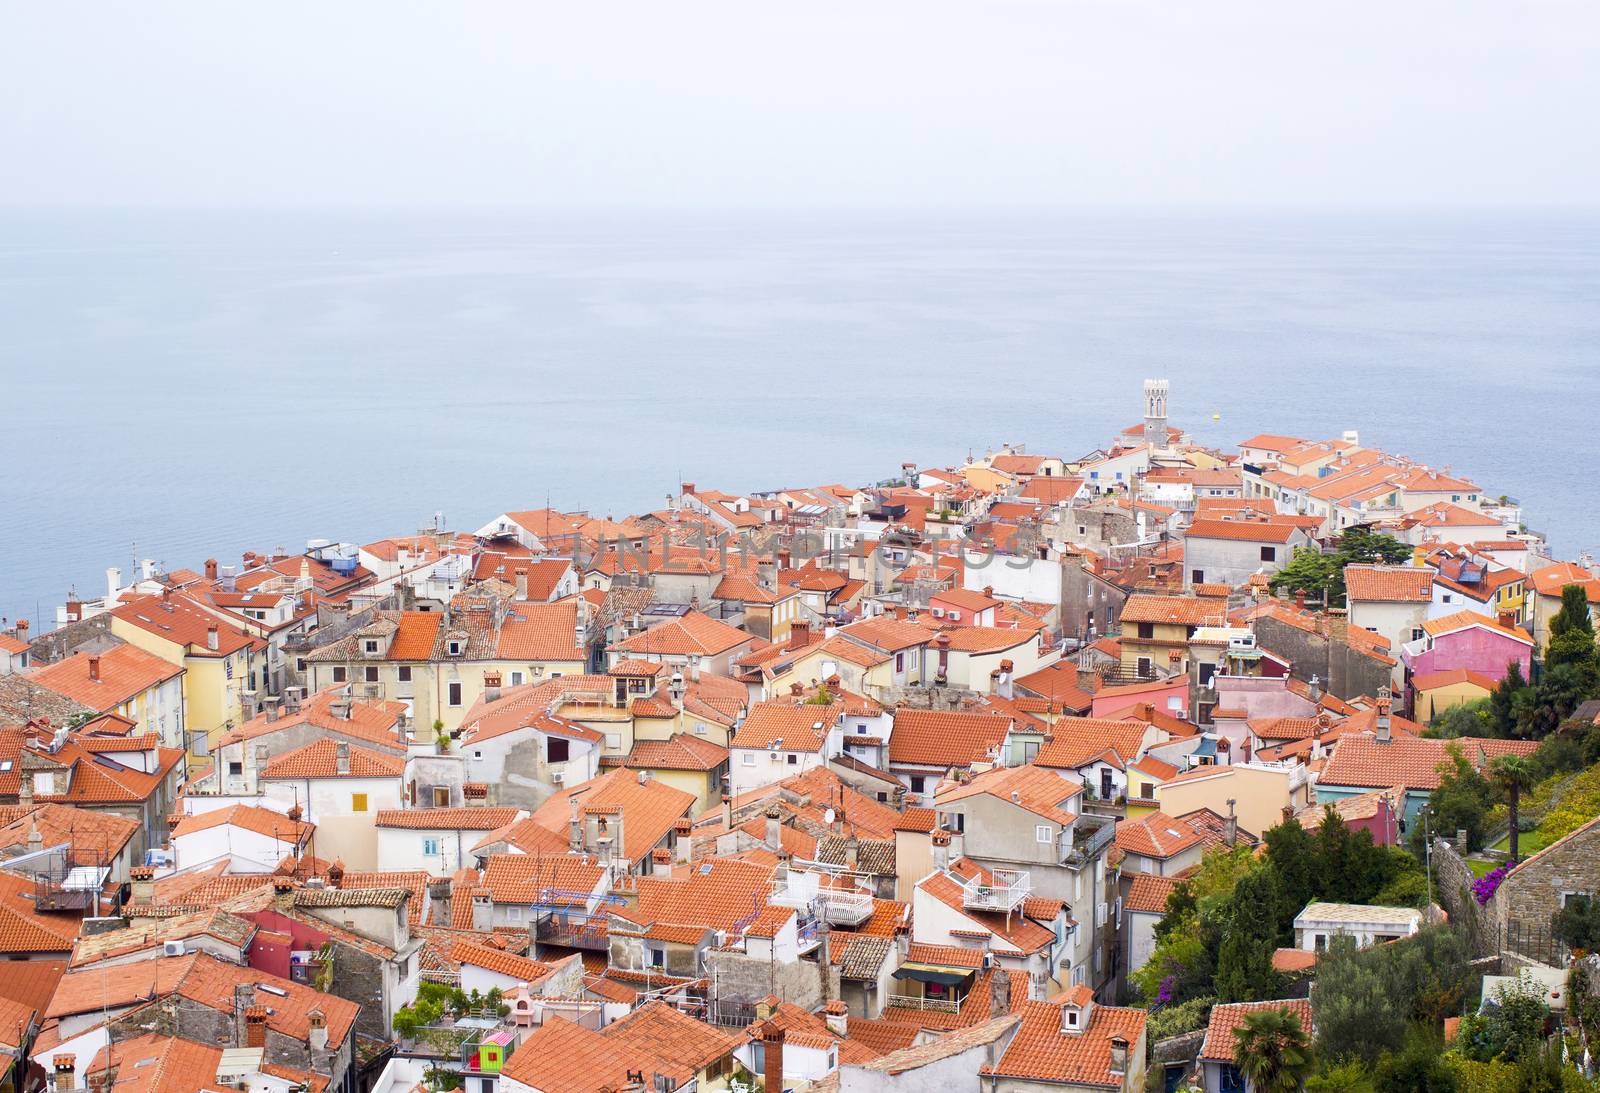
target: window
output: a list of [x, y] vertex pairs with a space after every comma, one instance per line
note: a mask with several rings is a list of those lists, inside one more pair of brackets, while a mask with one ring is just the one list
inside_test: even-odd
[[1272, 546], [1262, 546], [1260, 549], [1260, 560], [1265, 561], [1276, 561], [1276, 548]]
[[1142, 783], [1141, 797], [1145, 800], [1150, 800], [1154, 799], [1154, 783], [1146, 781]]
[[435, 857], [439, 856], [440, 850], [440, 840], [436, 837], [426, 837], [422, 839], [422, 854], [426, 857]]
[[452, 656], [460, 656], [462, 649], [462, 643], [458, 640], [451, 640], [447, 642], [447, 655]]
[[524, 673], [519, 670], [509, 672], [510, 686], [521, 686], [524, 682]]
[[346, 670], [344, 666], [334, 666], [331, 672], [333, 683], [342, 683], [346, 682], [347, 676]]
[[694, 731], [696, 735], [706, 735], [707, 731], [707, 726], [702, 722], [696, 722]]
[[297, 672], [304, 673], [306, 669], [306, 660], [303, 658], [296, 658], [296, 668]]
[[1078, 1027], [1079, 1021], [1079, 1012], [1076, 1008], [1066, 1007], [1066, 1014], [1068, 1027], [1074, 1028]]
[[459, 707], [462, 703], [462, 684], [459, 682], [450, 682], [447, 687], [448, 700], [448, 705], [454, 707]]
[[1137, 666], [1137, 671], [1140, 676], [1150, 676], [1152, 673], [1152, 663], [1150, 658], [1146, 657], [1139, 657], [1136, 662]]
[[1025, 762], [1032, 762], [1038, 755], [1040, 748], [1040, 741], [1025, 741], [1023, 745]]
[[379, 650], [379, 644], [378, 640], [368, 639], [364, 641], [364, 651], [368, 654], [376, 654]]
[[255, 747], [255, 763], [259, 766], [264, 766], [268, 760], [268, 749], [266, 744], [257, 744]]
[[1314, 934], [1314, 951], [1321, 952], [1325, 950], [1327, 946], [1327, 935], [1320, 933]]
[[408, 683], [412, 681], [412, 668], [408, 665], [397, 667], [397, 677], [399, 682]]
[[754, 752], [748, 751], [742, 752], [742, 765], [747, 766], [754, 766], [756, 762], [756, 756]]
[[365, 793], [353, 793], [351, 796], [351, 811], [354, 813], [363, 813], [368, 811], [368, 795]]
[[1087, 527], [1084, 525], [1078, 525], [1078, 533], [1079, 537], [1087, 535]]
[[242, 775], [242, 762], [229, 762], [229, 768], [228, 773], [232, 776], [238, 776]]
[[897, 653], [895, 660], [895, 671], [899, 673], [904, 671], [904, 653]]
[[605, 746], [607, 750], [615, 751], [620, 750], [620, 734], [609, 733], [605, 735]]
[[1216, 669], [1216, 665], [1211, 663], [1201, 662], [1198, 666], [1200, 686], [1209, 686], [1214, 678]]
[[1442, 593], [1442, 602], [1447, 603], [1452, 603], [1452, 594], [1448, 593]]
[[925, 776], [919, 775], [914, 775], [909, 779], [911, 792], [921, 794], [925, 791]]
[[378, 682], [379, 676], [379, 669], [375, 666], [369, 666], [364, 669], [364, 677], [366, 682], [370, 683], [374, 683]]
[[1195, 569], [1191, 571], [1191, 584], [1200, 584], [1204, 583], [1204, 573], [1203, 569]]
[[956, 812], [944, 814], [943, 819], [944, 821], [943, 826], [947, 830], [964, 833], [964, 813]]
[[1036, 825], [1035, 833], [1036, 843], [1048, 844], [1054, 841], [1054, 836], [1052, 827], [1048, 825]]
[[786, 761], [788, 765], [798, 765], [798, 755], [794, 753], [786, 753]]
[[563, 737], [549, 736], [546, 741], [546, 761], [551, 763], [566, 762], [570, 756], [570, 741]]
[[1137, 624], [1137, 637], [1141, 639], [1153, 639], [1153, 623], [1141, 622]]

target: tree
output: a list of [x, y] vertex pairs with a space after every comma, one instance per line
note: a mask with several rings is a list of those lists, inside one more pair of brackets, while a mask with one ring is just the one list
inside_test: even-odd
[[1298, 1016], [1288, 1010], [1274, 1007], [1263, 1007], [1246, 1013], [1242, 1025], [1236, 1030], [1235, 1065], [1253, 1089], [1262, 1093], [1298, 1093], [1313, 1067], [1311, 1044]]
[[1576, 668], [1587, 689], [1592, 692], [1600, 680], [1600, 651], [1595, 642], [1595, 632], [1584, 585], [1572, 584], [1562, 588], [1562, 607], [1551, 620], [1545, 658], [1546, 668], [1569, 664]]
[[[1495, 789], [1483, 775], [1466, 759], [1462, 744], [1453, 742], [1447, 746], [1447, 759], [1440, 764], [1441, 778], [1439, 786], [1431, 792], [1428, 806], [1433, 817], [1432, 829], [1445, 836], [1462, 829], [1468, 832], [1468, 849], [1481, 846], [1485, 820], [1496, 799]], [[1413, 824], [1409, 838], [1420, 854], [1424, 824]]]
[[1501, 738], [1510, 738], [1515, 728], [1515, 697], [1529, 686], [1523, 675], [1519, 661], [1510, 661], [1508, 670], [1489, 697], [1487, 718], [1491, 730], [1489, 735]]
[[1308, 597], [1326, 605], [1334, 603], [1336, 586], [1339, 596], [1343, 595], [1343, 578], [1342, 567], [1336, 556], [1323, 554], [1317, 547], [1303, 547], [1296, 549], [1290, 561], [1269, 578], [1269, 588], [1276, 596], [1288, 592], [1303, 593]]
[[1495, 758], [1490, 767], [1490, 776], [1505, 797], [1508, 809], [1510, 860], [1513, 864], [1519, 860], [1519, 813], [1520, 797], [1523, 790], [1531, 788], [1535, 781], [1535, 773], [1532, 763], [1525, 757], [1509, 754]]
[[1386, 1050], [1396, 1050], [1402, 1045], [1405, 1026], [1405, 999], [1397, 995], [1385, 964], [1359, 952], [1352, 937], [1336, 934], [1317, 964], [1317, 987], [1312, 996], [1318, 1053], [1325, 1059], [1355, 1059], [1371, 1064]]
[[[1267, 859], [1276, 877], [1279, 897], [1280, 940], [1284, 932], [1282, 927], [1285, 922], [1292, 937], [1292, 919], [1320, 892], [1315, 839], [1297, 820], [1292, 819], [1267, 830], [1262, 836], [1267, 848]], [[1326, 812], [1332, 813], [1331, 805]]]
[[1457, 1041], [1464, 1056], [1480, 1062], [1493, 1062], [1497, 1060], [1514, 1063], [1538, 1051], [1544, 1039], [1545, 1028], [1550, 1012], [1541, 993], [1526, 989], [1520, 984], [1499, 989], [1484, 1012], [1463, 1017], [1458, 1033]]
[[1268, 868], [1257, 868], [1240, 879], [1225, 909], [1218, 909], [1221, 920], [1221, 942], [1216, 955], [1215, 994], [1223, 1002], [1256, 1001], [1278, 997], [1283, 979], [1272, 967], [1272, 957], [1278, 937], [1279, 928], [1276, 910], [1279, 901], [1276, 880]]
[[1552, 917], [1552, 931], [1555, 937], [1571, 948], [1593, 951], [1600, 947], [1600, 902], [1586, 896], [1576, 896], [1568, 899], [1567, 903]]
[[1372, 564], [1399, 565], [1405, 563], [1412, 555], [1412, 547], [1390, 536], [1374, 532], [1362, 527], [1349, 527], [1341, 535], [1337, 551], [1343, 565], [1356, 564]]
[[1454, 1073], [1443, 1061], [1442, 1045], [1428, 1030], [1413, 1029], [1402, 1051], [1383, 1057], [1375, 1071], [1374, 1086], [1378, 1093], [1456, 1093], [1459, 1086]]

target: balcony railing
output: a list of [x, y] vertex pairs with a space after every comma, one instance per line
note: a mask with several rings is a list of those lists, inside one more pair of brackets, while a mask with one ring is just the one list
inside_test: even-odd
[[1115, 822], [1106, 822], [1094, 827], [1086, 827], [1083, 817], [1074, 826], [1070, 844], [1064, 840], [1062, 862], [1072, 868], [1080, 868], [1094, 861], [1115, 837]]
[[985, 884], [977, 877], [963, 883], [963, 905], [965, 909], [1006, 913], [1012, 911], [1031, 893], [1031, 878], [1027, 872], [1002, 869], [991, 870], [991, 881]]
[[823, 890], [820, 894], [819, 912], [831, 926], [854, 926], [866, 921], [873, 914], [875, 901], [869, 893], [833, 890]]
[[961, 999], [941, 999], [912, 995], [891, 993], [888, 998], [888, 1007], [893, 1008], [904, 1008], [949, 1013], [960, 1013]]

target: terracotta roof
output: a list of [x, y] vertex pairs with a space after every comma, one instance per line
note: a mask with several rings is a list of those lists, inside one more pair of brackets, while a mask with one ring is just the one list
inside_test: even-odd
[[0, 848], [25, 847], [36, 829], [45, 847], [66, 843], [72, 846], [74, 864], [96, 864], [114, 859], [141, 827], [138, 821], [106, 811], [85, 809], [50, 803], [42, 803], [32, 806], [0, 806]]
[[70, 767], [71, 772], [67, 792], [54, 794], [36, 794], [35, 800], [78, 805], [101, 804], [128, 804], [146, 801], [163, 786], [185, 757], [184, 750], [175, 748], [155, 748], [156, 764], [152, 770], [146, 771], [117, 761], [114, 755], [95, 753], [84, 745], [82, 737], [71, 737], [50, 759], [58, 764]]
[[5, 976], [0, 977], [0, 998], [6, 998], [23, 1005], [41, 1014], [47, 1007], [61, 977], [66, 972], [67, 964], [65, 960], [31, 960], [10, 961]]
[[[404, 752], [406, 743], [399, 731], [399, 724], [406, 711], [405, 703], [350, 699], [343, 684], [314, 693], [295, 712], [286, 712], [270, 719], [265, 712], [224, 734], [223, 744], [257, 739], [293, 727], [309, 725], [341, 735], [364, 740], [398, 752]], [[346, 718], [333, 712], [334, 704], [349, 701], [350, 716]]]
[[581, 811], [613, 810], [622, 817], [624, 845], [618, 849], [629, 861], [636, 862], [657, 846], [678, 819], [689, 816], [696, 798], [693, 794], [628, 769], [617, 769], [576, 786], [562, 790], [546, 800], [534, 813], [532, 819], [554, 831], [565, 831], [570, 821], [569, 799], [577, 798]]
[[1600, 577], [1572, 562], [1559, 562], [1533, 571], [1528, 577], [1528, 582], [1536, 593], [1546, 596], [1560, 597], [1565, 586], [1576, 584], [1584, 587], [1591, 605], [1600, 603]]
[[533, 984], [549, 975], [554, 970], [555, 965], [513, 954], [505, 950], [458, 940], [450, 951], [450, 958], [458, 964], [467, 964]]
[[[35, 670], [32, 677], [34, 681], [99, 712], [109, 711], [164, 681], [181, 675], [184, 669], [130, 644], [122, 644], [95, 655], [78, 653]], [[96, 661], [96, 678], [91, 679], [90, 660]]]
[[1300, 531], [1294, 523], [1276, 521], [1230, 520], [1201, 518], [1194, 520], [1185, 531], [1185, 537], [1189, 539], [1198, 538], [1276, 543], [1285, 544]]
[[965, 767], [987, 758], [990, 752], [1005, 740], [1014, 723], [1011, 717], [1001, 715], [929, 710], [903, 706], [896, 709], [889, 748], [890, 763], [951, 767]]
[[186, 815], [173, 830], [173, 837], [183, 837], [202, 831], [224, 826], [231, 826], [276, 839], [288, 845], [298, 846], [305, 842], [315, 829], [315, 824], [291, 819], [283, 813], [257, 806], [237, 804], [210, 811]]
[[577, 643], [577, 606], [572, 601], [550, 604], [519, 602], [514, 604], [501, 623], [494, 654], [500, 659], [516, 661], [585, 661], [586, 653]]
[[[166, 596], [145, 596], [128, 602], [110, 611], [112, 617], [129, 623], [166, 641], [186, 646], [185, 654], [190, 656], [222, 658], [243, 650], [260, 646], [260, 641], [242, 630], [222, 620], [182, 593]], [[210, 628], [216, 628], [218, 635], [218, 648], [212, 651], [208, 645]]]
[[[1121, 619], [1124, 624], [1141, 622], [1159, 624], [1201, 626], [1220, 619], [1225, 613], [1225, 608], [1215, 600], [1189, 596], [1163, 596], [1135, 593], [1124, 604]], [[1123, 640], [1137, 640], [1124, 633]]]
[[1064, 769], [1076, 768], [1101, 757], [1110, 750], [1117, 761], [1112, 765], [1120, 767], [1139, 754], [1150, 726], [1143, 722], [1092, 718], [1064, 717], [1056, 721], [1034, 761], [1041, 767]]
[[1354, 786], [1385, 789], [1402, 784], [1410, 790], [1431, 790], [1438, 787], [1440, 780], [1439, 766], [1449, 761], [1447, 746], [1460, 746], [1464, 757], [1480, 770], [1496, 757], [1507, 754], [1530, 755], [1538, 747], [1535, 741], [1467, 738], [1448, 740], [1395, 735], [1389, 742], [1381, 743], [1373, 736], [1345, 733], [1339, 740], [1319, 779], [1319, 784], [1329, 786]]
[[752, 640], [752, 635], [692, 609], [682, 617], [658, 624], [613, 646], [613, 650], [644, 656], [659, 655], [685, 656], [690, 655], [715, 656]]
[[39, 953], [60, 953], [70, 951], [79, 930], [81, 915], [77, 913], [44, 912], [36, 909], [33, 900], [35, 886], [31, 879], [0, 870], [0, 952], [21, 955]]
[[835, 701], [823, 705], [809, 704], [796, 705], [774, 701], [756, 703], [729, 743], [731, 748], [767, 749], [776, 746], [781, 739], [781, 750], [818, 752], [822, 750], [828, 734], [843, 714], [843, 703]]
[[1086, 710], [1092, 705], [1093, 695], [1079, 687], [1077, 667], [1070, 661], [1061, 661], [1054, 665], [1017, 678], [1014, 682], [1017, 688], [1034, 694], [1054, 704], [1064, 712], [1074, 712]]
[[1295, 948], [1276, 948], [1271, 959], [1271, 965], [1274, 970], [1285, 973], [1295, 973], [1314, 968], [1317, 961], [1318, 953]]
[[1477, 626], [1530, 646], [1535, 643], [1527, 632], [1519, 628], [1502, 626], [1495, 620], [1468, 609], [1446, 616], [1424, 621], [1422, 627], [1427, 634], [1436, 638]]
[[1434, 576], [1434, 570], [1420, 567], [1366, 565], [1347, 565], [1344, 571], [1347, 590], [1352, 601], [1387, 602], [1413, 602], [1426, 603], [1431, 601]]
[[1241, 1028], [1248, 1013], [1263, 1009], [1283, 1009], [1297, 1017], [1309, 1039], [1313, 1034], [1311, 1002], [1307, 999], [1285, 999], [1259, 1002], [1218, 1004], [1212, 1008], [1206, 1033], [1199, 1057], [1203, 1059], [1232, 1062], [1237, 1045], [1236, 1032]]
[[94, 1088], [120, 1093], [195, 1093], [217, 1083], [217, 1071], [224, 1049], [187, 1039], [148, 1033], [130, 1039], [116, 1041], [100, 1048], [83, 1067], [83, 1072]]
[[842, 628], [836, 633], [848, 639], [884, 652], [893, 653], [932, 641], [936, 634], [934, 629], [917, 624], [886, 617], [863, 619]]
[[257, 776], [262, 779], [329, 778], [342, 777], [365, 778], [399, 778], [403, 773], [406, 761], [403, 757], [382, 753], [354, 745], [348, 745], [348, 772], [338, 771], [338, 745], [334, 740], [322, 739], [273, 759]]
[[659, 922], [689, 925], [702, 925], [717, 929], [732, 930], [754, 913], [765, 909], [772, 873], [770, 868], [729, 859], [719, 859], [699, 864], [688, 874], [671, 877], [639, 877], [638, 882], [638, 904], [626, 915], [641, 924]]
[[678, 1083], [696, 1076], [695, 1070], [652, 1056], [623, 1039], [602, 1034], [553, 1015], [527, 1037], [503, 1067], [502, 1076], [545, 1093], [594, 1093], [603, 1088], [623, 1088], [631, 1071], [662, 1075]]
[[530, 904], [538, 900], [542, 891], [552, 889], [589, 892], [595, 890], [606, 870], [589, 857], [580, 855], [540, 856], [521, 854], [494, 854], [487, 858], [482, 881], [496, 903]]
[[1063, 1033], [1062, 1005], [1050, 1002], [1029, 1001], [1023, 1005], [1021, 1025], [998, 1063], [980, 1073], [1035, 1081], [1120, 1087], [1123, 1078], [1111, 1071], [1111, 1039], [1116, 1036], [1128, 1042], [1131, 1056], [1145, 1032], [1146, 1012], [1140, 1009], [1095, 1005], [1089, 1012], [1089, 1023], [1079, 1034]]
[[1077, 817], [1069, 808], [1082, 791], [1079, 785], [1051, 771], [1030, 765], [1012, 768], [996, 768], [976, 775], [968, 782], [938, 794], [935, 806], [942, 810], [959, 801], [985, 794], [1003, 800], [1007, 800], [1036, 815], [1062, 825], [1071, 825]]
[[1175, 877], [1160, 876], [1148, 873], [1135, 873], [1123, 905], [1126, 910], [1131, 911], [1166, 915], [1168, 898], [1180, 880]]
[[1115, 845], [1124, 852], [1160, 860], [1168, 859], [1200, 843], [1203, 838], [1191, 826], [1161, 811], [1155, 811], [1137, 819], [1119, 821], [1116, 826]]
[[1055, 941], [1055, 932], [1023, 915], [1010, 915], [965, 909], [962, 881], [975, 879], [992, 884], [992, 873], [964, 857], [953, 863], [947, 872], [934, 873], [918, 883], [917, 887], [975, 924], [1023, 953], [1033, 953]]
[[1497, 688], [1498, 682], [1489, 677], [1470, 669], [1458, 668], [1415, 675], [1412, 680], [1412, 688], [1419, 693], [1433, 690], [1443, 687], [1464, 684], [1469, 684], [1486, 692], [1492, 692]]
[[731, 1053], [741, 1042], [737, 1035], [715, 1027], [681, 1012], [664, 1001], [657, 1000], [645, 1004], [604, 1029], [603, 1035], [626, 1045], [641, 1056], [666, 1059], [688, 1070], [697, 1072]]
[[387, 651], [386, 659], [393, 661], [424, 661], [432, 659], [437, 638], [445, 616], [440, 612], [405, 611], [396, 614], [395, 619], [397, 626]]
[[385, 809], [376, 811], [374, 823], [378, 828], [400, 828], [424, 830], [446, 830], [491, 831], [505, 827], [521, 817], [522, 810], [512, 807], [475, 806], [477, 807]]
[[717, 769], [728, 761], [728, 749], [691, 733], [676, 733], [666, 740], [636, 740], [624, 764], [631, 769], [646, 769], [708, 771]]
[[302, 1042], [309, 1036], [308, 1014], [316, 1008], [324, 1012], [330, 1045], [342, 1045], [360, 1008], [354, 1003], [249, 967], [229, 964], [204, 953], [181, 957], [165, 957], [112, 966], [94, 965], [66, 973], [60, 982], [45, 1015], [57, 1017], [141, 1004], [154, 998], [174, 993], [231, 1016], [234, 1011], [234, 989], [236, 985], [271, 986], [281, 993], [272, 993], [267, 1028]]

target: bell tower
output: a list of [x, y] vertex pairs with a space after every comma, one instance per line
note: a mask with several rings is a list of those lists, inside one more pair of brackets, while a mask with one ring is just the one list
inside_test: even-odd
[[1168, 379], [1146, 379], [1143, 384], [1144, 398], [1144, 439], [1154, 450], [1168, 447], [1168, 427], [1167, 423], [1169, 384]]

